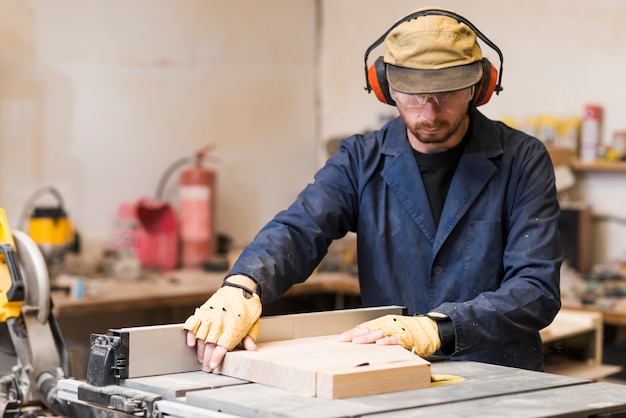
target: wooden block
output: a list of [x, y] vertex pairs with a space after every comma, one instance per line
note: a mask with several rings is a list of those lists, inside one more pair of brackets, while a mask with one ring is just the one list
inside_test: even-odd
[[430, 386], [430, 363], [399, 346], [381, 346], [373, 344], [358, 344], [339, 342], [337, 335], [332, 335], [263, 343], [258, 344], [257, 352], [241, 350], [228, 352], [223, 362], [216, 371], [221, 374], [294, 391], [305, 396], [314, 396], [331, 399], [370, 395], [422, 388]]

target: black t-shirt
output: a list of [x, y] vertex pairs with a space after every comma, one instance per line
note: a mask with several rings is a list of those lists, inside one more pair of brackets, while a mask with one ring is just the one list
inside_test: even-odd
[[450, 184], [458, 163], [463, 152], [467, 137], [467, 133], [462, 141], [455, 147], [446, 151], [435, 153], [423, 153], [413, 149], [415, 158], [420, 170], [435, 224], [437, 227], [443, 209]]

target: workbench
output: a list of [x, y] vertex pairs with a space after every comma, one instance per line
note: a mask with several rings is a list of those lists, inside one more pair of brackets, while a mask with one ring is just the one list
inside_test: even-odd
[[[191, 306], [199, 306], [221, 287], [226, 272], [209, 272], [193, 269], [185, 269], [145, 275], [139, 280], [124, 280], [105, 277], [88, 278], [72, 277], [62, 277], [55, 283], [59, 286], [67, 288], [67, 291], [53, 293], [54, 313], [57, 318], [80, 318], [86, 315], [129, 311], [143, 309], [157, 309], [161, 310]], [[341, 273], [326, 272], [314, 274], [303, 283], [295, 285], [285, 293], [284, 297], [291, 297], [325, 293], [337, 295], [335, 308], [342, 308], [342, 296], [360, 296], [358, 277]]]

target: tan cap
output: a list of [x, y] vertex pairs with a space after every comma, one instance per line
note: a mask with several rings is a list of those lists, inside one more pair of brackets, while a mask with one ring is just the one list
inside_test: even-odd
[[383, 59], [387, 66], [387, 76], [389, 84], [396, 91], [407, 93], [431, 93], [457, 90], [469, 87], [477, 83], [481, 79], [483, 71], [481, 62], [482, 54], [476, 35], [467, 25], [447, 16], [427, 14], [402, 23], [393, 29], [384, 40], [386, 49]]

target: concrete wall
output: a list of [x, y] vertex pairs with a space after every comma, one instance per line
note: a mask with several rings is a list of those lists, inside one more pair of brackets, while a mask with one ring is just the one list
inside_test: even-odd
[[[41, 0], [0, 0], [0, 206], [6, 209], [14, 225], [28, 198], [41, 186], [53, 185], [63, 194], [69, 213], [82, 234], [86, 253], [97, 257], [102, 246], [111, 241], [117, 205], [153, 195], [162, 172], [173, 162], [208, 144], [216, 144], [218, 183], [217, 229], [232, 236], [238, 244], [246, 243], [271, 216], [291, 202], [325, 158], [325, 140], [376, 127], [395, 112], [364, 92], [363, 55], [366, 48], [396, 20], [424, 3], [399, 0], [270, 0], [259, 2], [240, 0], [143, 0], [129, 1]], [[604, 141], [608, 141], [613, 131], [626, 128], [626, 30], [620, 21], [626, 13], [626, 3], [619, 0], [528, 0], [521, 2], [482, 0], [438, 1], [438, 5], [460, 11], [500, 47], [504, 54], [503, 93], [481, 109], [490, 117], [520, 120], [542, 114], [564, 117], [581, 114], [586, 103], [600, 103], [605, 109]], [[582, 186], [576, 198], [591, 197], [598, 212], [609, 215], [597, 229], [597, 239], [605, 249], [596, 259], [622, 257], [626, 249], [626, 233], [621, 208], [626, 205], [625, 174], [612, 174], [614, 179], [595, 195]], [[484, 46], [484, 53], [498, 66], [497, 56]], [[168, 195], [174, 200], [176, 180], [172, 180]], [[383, 52], [380, 48], [370, 56], [370, 63]]]

